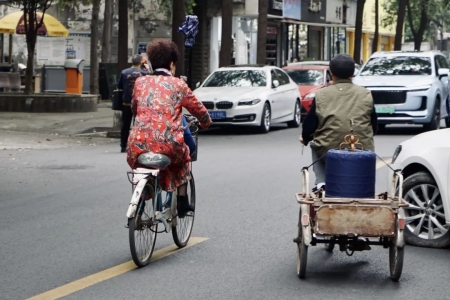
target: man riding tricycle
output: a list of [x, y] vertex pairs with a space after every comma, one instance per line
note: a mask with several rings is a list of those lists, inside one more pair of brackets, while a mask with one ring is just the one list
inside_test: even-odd
[[[300, 207], [297, 236], [294, 240], [298, 247], [297, 273], [300, 278], [305, 278], [308, 247], [323, 243], [327, 251], [332, 251], [336, 245], [350, 256], [356, 251], [371, 250], [370, 245], [380, 245], [389, 249], [390, 273], [392, 280], [398, 281], [402, 273], [404, 250], [403, 230], [405, 225], [403, 209], [406, 204], [401, 199], [403, 178], [400, 171], [395, 171], [393, 177], [393, 191], [375, 195], [376, 157], [373, 137], [377, 130], [377, 117], [370, 91], [352, 83], [351, 79], [354, 73], [354, 61], [349, 55], [338, 54], [330, 62], [330, 69], [333, 79], [333, 84], [316, 92], [315, 98], [303, 124], [303, 131], [299, 141], [304, 145], [310, 144], [313, 162], [310, 166], [302, 168], [302, 192], [295, 195]], [[315, 186], [310, 192], [308, 170], [312, 165], [316, 177]]]

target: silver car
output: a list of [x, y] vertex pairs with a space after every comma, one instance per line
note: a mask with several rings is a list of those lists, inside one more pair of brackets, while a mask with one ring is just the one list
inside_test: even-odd
[[401, 51], [397, 52], [378, 52], [373, 54], [353, 80], [354, 83], [371, 90], [380, 127], [381, 129], [387, 124], [399, 123], [408, 124], [423, 124], [425, 130], [431, 130], [438, 129], [440, 125], [440, 120], [446, 118], [446, 110], [445, 103], [449, 91], [448, 82], [449, 65], [447, 59], [439, 51], [417, 52]]
[[193, 92], [209, 111], [213, 122], [212, 126], [221, 126], [234, 125], [258, 127], [260, 132], [267, 133], [271, 125], [277, 123], [287, 123], [289, 127], [299, 127], [301, 122], [301, 98], [298, 86], [284, 71], [279, 68], [271, 66], [247, 65], [220, 68], [208, 76], [202, 84], [197, 83], [197, 89]]

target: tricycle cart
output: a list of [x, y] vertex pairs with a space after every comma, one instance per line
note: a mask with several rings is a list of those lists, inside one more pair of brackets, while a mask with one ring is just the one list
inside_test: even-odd
[[[346, 252], [350, 257], [356, 251], [370, 250], [370, 245], [378, 245], [389, 249], [389, 256], [390, 276], [393, 281], [398, 281], [402, 273], [404, 253], [404, 234], [405, 220], [403, 207], [409, 206], [401, 198], [402, 192], [403, 177], [400, 171], [395, 171], [392, 178], [392, 189], [390, 195], [386, 192], [373, 197], [373, 199], [335, 198], [326, 198], [324, 190], [314, 193], [309, 190], [309, 175], [308, 168], [302, 168], [302, 193], [296, 193], [296, 199], [300, 205], [298, 227], [298, 235], [294, 240], [298, 247], [297, 268], [297, 274], [301, 279], [305, 278], [307, 262], [308, 247], [324, 243], [326, 251], [332, 252], [335, 246], [338, 246], [340, 251]], [[399, 188], [396, 194], [396, 186]]]

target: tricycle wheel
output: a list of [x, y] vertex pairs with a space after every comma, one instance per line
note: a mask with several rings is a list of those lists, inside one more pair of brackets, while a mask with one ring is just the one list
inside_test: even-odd
[[326, 251], [331, 253], [332, 252], [333, 252], [335, 246], [335, 242], [333, 238], [329, 237], [330, 238], [325, 238], [326, 240], [330, 240], [330, 242], [324, 244], [325, 248]]
[[307, 260], [308, 246], [305, 245], [303, 241], [302, 235], [302, 228], [300, 225], [298, 231], [298, 239], [297, 246], [298, 250], [297, 263], [297, 274], [300, 279], [305, 279]]
[[404, 247], [397, 247], [395, 243], [395, 240], [393, 240], [391, 246], [390, 244], [389, 253], [390, 274], [390, 278], [394, 281], [398, 281], [400, 278], [402, 273], [404, 257]]

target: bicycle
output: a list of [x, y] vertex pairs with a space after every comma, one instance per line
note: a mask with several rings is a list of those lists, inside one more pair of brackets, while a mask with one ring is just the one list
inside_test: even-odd
[[[177, 191], [171, 192], [163, 191], [160, 186], [160, 171], [170, 165], [170, 159], [165, 155], [150, 152], [139, 155], [138, 162], [146, 168], [137, 168], [127, 173], [133, 192], [127, 213], [129, 233], [129, 240], [131, 255], [134, 262], [138, 267], [144, 267], [149, 263], [153, 253], [156, 241], [156, 237], [158, 233], [171, 232], [175, 244], [180, 248], [186, 247], [191, 235], [195, 217], [195, 212], [188, 212], [184, 218], [179, 218], [177, 211]], [[192, 118], [188, 125], [195, 142], [196, 149], [191, 155], [191, 178], [188, 182], [187, 193], [189, 199], [189, 203], [195, 208], [195, 182], [192, 173], [192, 162], [197, 161], [198, 143], [198, 132], [197, 121]], [[164, 229], [158, 232], [158, 225], [162, 225]]]

